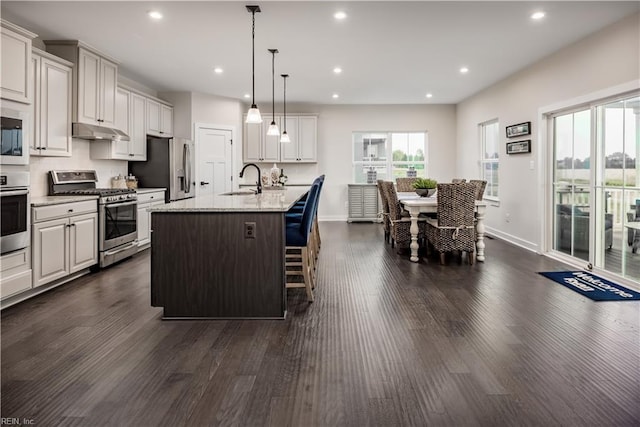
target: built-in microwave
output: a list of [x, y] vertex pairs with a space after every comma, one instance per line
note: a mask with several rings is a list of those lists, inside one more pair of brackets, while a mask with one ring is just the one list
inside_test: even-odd
[[29, 113], [26, 111], [20, 111], [2, 107], [0, 111], [1, 137], [0, 135], [0, 164], [13, 165], [25, 165], [29, 163], [29, 125], [28, 121]]

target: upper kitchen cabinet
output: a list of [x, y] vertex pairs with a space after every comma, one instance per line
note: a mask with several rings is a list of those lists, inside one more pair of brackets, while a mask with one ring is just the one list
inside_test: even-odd
[[0, 98], [27, 104], [32, 103], [33, 89], [30, 70], [32, 59], [32, 41], [37, 35], [13, 24], [4, 20], [0, 20], [1, 41], [0, 84]]
[[[286, 122], [286, 129], [291, 141], [290, 143], [280, 143], [280, 136], [268, 136], [266, 133], [273, 118], [264, 116], [262, 124], [245, 124], [243, 155], [244, 162], [269, 162], [292, 163], [313, 163], [317, 162], [316, 148], [317, 144], [317, 116], [287, 115]], [[276, 115], [275, 120], [282, 133], [284, 129], [284, 118]]]
[[[265, 135], [271, 121], [264, 118], [262, 123], [244, 124], [244, 137], [243, 156], [244, 162], [280, 162], [280, 148], [279, 137], [269, 136]], [[276, 123], [279, 124], [280, 118], [276, 116]]]
[[290, 143], [283, 143], [281, 147], [281, 162], [292, 163], [312, 163], [317, 162], [316, 148], [317, 146], [317, 116], [287, 116], [285, 128], [284, 118], [282, 121], [281, 132], [286, 129], [291, 141]]
[[147, 134], [159, 137], [169, 137], [173, 136], [173, 108], [167, 105], [152, 99], [147, 99], [146, 103], [147, 119]]
[[76, 64], [73, 75], [73, 95], [74, 103], [73, 113], [74, 121], [87, 124], [110, 127], [115, 127], [117, 79], [118, 66], [117, 62], [80, 41], [49, 40], [44, 42], [47, 47], [47, 51], [70, 61]]
[[146, 129], [145, 118], [146, 98], [142, 95], [121, 87], [118, 87], [116, 97], [116, 108], [115, 125], [114, 127], [126, 133], [129, 137], [129, 141], [121, 140], [112, 140], [94, 141], [90, 146], [90, 155], [92, 159], [109, 159], [135, 161], [146, 161], [147, 157], [146, 152]]
[[33, 47], [31, 74], [34, 88], [32, 134], [30, 149], [30, 154], [38, 156], [54, 156], [69, 157], [72, 153], [72, 136], [71, 132], [72, 114], [72, 63]]

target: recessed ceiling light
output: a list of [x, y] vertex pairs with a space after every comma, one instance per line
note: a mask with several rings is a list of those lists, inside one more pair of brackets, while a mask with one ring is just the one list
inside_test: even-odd
[[153, 19], [158, 20], [162, 19], [163, 17], [163, 15], [158, 11], [150, 11], [149, 13], [148, 11], [148, 16]]
[[434, 96], [430, 93], [427, 93], [426, 96], [426, 98], [431, 98]]
[[332, 98], [336, 99], [339, 98], [339, 94], [335, 93], [332, 95]]
[[460, 73], [464, 74], [468, 73], [469, 69], [467, 67], [463, 67], [459, 69]]
[[336, 74], [340, 74], [342, 71], [343, 70], [339, 67], [335, 67], [333, 70], [334, 73]]
[[217, 74], [219, 74], [223, 73], [223, 69], [219, 67], [215, 67], [217, 68], [214, 68], [214, 72]]
[[531, 15], [531, 19], [536, 20], [542, 19], [545, 15], [545, 13], [541, 11], [537, 11], [539, 12], [536, 12]]
[[248, 98], [247, 99], [251, 97], [251, 95], [247, 93], [248, 94], [244, 94], [244, 98]]
[[346, 13], [342, 11], [339, 11], [334, 14], [334, 18], [338, 20], [342, 20], [346, 18], [347, 16], [347, 14]]

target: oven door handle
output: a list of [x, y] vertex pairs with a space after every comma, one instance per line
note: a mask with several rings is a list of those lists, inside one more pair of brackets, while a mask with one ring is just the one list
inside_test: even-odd
[[105, 255], [108, 256], [114, 255], [137, 246], [138, 244], [138, 240], [135, 240], [125, 247], [120, 247], [115, 250], [109, 251], [104, 252]]
[[124, 202], [112, 203], [102, 205], [108, 208], [115, 207], [119, 207], [133, 205], [137, 204], [137, 200], [133, 201], [128, 201]]
[[1, 191], [0, 192], [0, 197], [5, 196], [17, 196], [30, 194], [28, 189], [23, 189], [21, 190]]

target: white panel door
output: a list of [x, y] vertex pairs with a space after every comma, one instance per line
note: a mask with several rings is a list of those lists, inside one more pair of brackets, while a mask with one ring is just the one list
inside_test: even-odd
[[298, 149], [299, 161], [304, 162], [316, 162], [317, 160], [316, 148], [317, 144], [317, 117], [313, 116], [300, 116], [298, 124]]
[[244, 136], [243, 157], [244, 163], [253, 162], [259, 162], [263, 160], [262, 147], [262, 125], [259, 123], [244, 123]]
[[100, 59], [100, 104], [99, 117], [101, 126], [113, 127], [115, 122], [115, 112], [116, 110], [115, 103], [117, 87], [117, 65], [105, 59]]
[[197, 133], [196, 141], [197, 149], [198, 176], [196, 182], [197, 196], [218, 194], [232, 190], [232, 132], [228, 130], [211, 127], [200, 126], [196, 129]]
[[130, 160], [140, 160], [144, 161], [147, 159], [146, 142], [146, 133], [145, 114], [146, 98], [131, 92], [130, 107], [130, 131], [129, 135], [130, 139], [129, 146], [129, 150], [132, 155]]
[[39, 137], [42, 150], [41, 154], [49, 156], [71, 156], [71, 127], [72, 101], [71, 97], [72, 89], [72, 71], [70, 67], [60, 64], [43, 57], [41, 61], [40, 108], [40, 126]]
[[281, 133], [286, 129], [291, 141], [290, 143], [281, 143], [281, 162], [297, 162], [299, 157], [298, 152], [298, 117], [286, 117], [286, 128], [285, 125], [285, 121], [283, 118], [282, 123]]
[[[271, 136], [267, 135], [267, 131], [273, 119], [271, 117], [269, 118], [263, 117], [262, 128], [264, 145], [263, 146], [263, 152], [262, 161], [267, 162], [280, 162], [280, 135], [275, 136]], [[275, 118], [275, 122], [280, 128], [280, 117], [276, 116]]]

